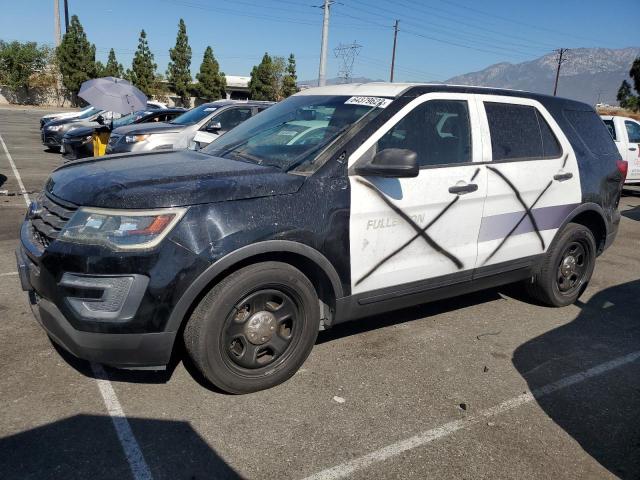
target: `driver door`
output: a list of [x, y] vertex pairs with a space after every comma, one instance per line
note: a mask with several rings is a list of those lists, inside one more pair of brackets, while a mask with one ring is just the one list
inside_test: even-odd
[[424, 286], [470, 280], [477, 261], [477, 244], [487, 187], [487, 172], [482, 162], [484, 157], [476, 98], [471, 94], [432, 93], [417, 98], [402, 109], [364, 143], [349, 159], [349, 167], [387, 148], [407, 149], [417, 152], [420, 171], [416, 178], [366, 177], [350, 174], [351, 200], [350, 233], [351, 282], [353, 294], [413, 284]]

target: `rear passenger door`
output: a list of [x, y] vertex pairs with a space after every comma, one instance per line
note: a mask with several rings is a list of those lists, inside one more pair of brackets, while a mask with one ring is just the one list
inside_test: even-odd
[[582, 201], [577, 162], [568, 141], [551, 115], [539, 102], [531, 99], [483, 95], [479, 97], [481, 117], [484, 125], [485, 144], [488, 148], [488, 191], [478, 241], [478, 268], [500, 264], [506, 269], [529, 257], [545, 252], [565, 218]]
[[412, 178], [363, 177], [355, 174], [352, 169], [349, 177], [351, 190], [350, 247], [352, 290], [354, 294], [383, 289], [402, 290], [401, 284], [415, 284], [409, 288], [425, 289], [438, 284], [471, 279], [477, 256], [477, 242], [487, 185], [485, 168], [481, 163], [483, 159], [477, 107], [473, 95], [448, 93], [430, 93], [417, 98], [404, 107], [362, 144], [349, 158], [349, 167], [368, 159], [384, 149], [395, 148], [412, 150], [418, 154], [419, 176]]

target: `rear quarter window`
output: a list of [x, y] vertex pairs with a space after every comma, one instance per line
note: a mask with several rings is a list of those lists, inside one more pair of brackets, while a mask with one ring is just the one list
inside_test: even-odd
[[587, 148], [593, 153], [598, 155], [617, 154], [618, 150], [608, 129], [600, 117], [594, 111], [584, 110], [571, 110], [565, 109], [563, 112], [565, 117]]

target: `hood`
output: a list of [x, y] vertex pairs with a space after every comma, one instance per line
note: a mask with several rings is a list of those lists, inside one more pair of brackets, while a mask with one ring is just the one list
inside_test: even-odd
[[179, 132], [188, 126], [186, 125], [176, 125], [163, 122], [158, 122], [156, 123], [152, 123], [132, 124], [123, 126], [116, 128], [113, 132], [120, 135], [138, 134], [157, 133], [166, 133]]
[[67, 138], [76, 137], [84, 137], [93, 134], [96, 128], [96, 125], [91, 125], [89, 126], [80, 126], [78, 127], [74, 126], [73, 128], [66, 132], [64, 136]]
[[91, 119], [95, 117], [83, 118], [85, 119], [75, 118], [58, 118], [50, 121], [46, 123], [47, 127], [59, 125], [75, 124], [80, 123], [98, 123]]
[[153, 208], [190, 205], [262, 197], [296, 192], [304, 182], [305, 177], [288, 174], [276, 168], [216, 157], [193, 151], [152, 152], [134, 155], [126, 154], [109, 156], [66, 164], [54, 171], [47, 182], [46, 190], [61, 199], [82, 206], [130, 209]]

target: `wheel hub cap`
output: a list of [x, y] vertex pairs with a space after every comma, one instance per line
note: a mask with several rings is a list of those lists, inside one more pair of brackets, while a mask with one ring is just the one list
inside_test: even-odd
[[267, 311], [259, 311], [252, 316], [245, 324], [244, 331], [246, 337], [253, 345], [262, 345], [270, 340], [276, 328], [276, 317], [271, 313]]
[[561, 267], [561, 272], [564, 277], [568, 277], [575, 273], [576, 269], [576, 258], [570, 255], [563, 260]]

